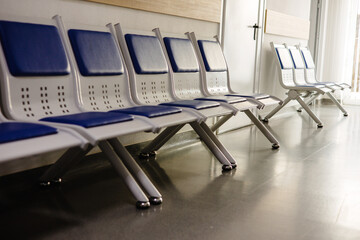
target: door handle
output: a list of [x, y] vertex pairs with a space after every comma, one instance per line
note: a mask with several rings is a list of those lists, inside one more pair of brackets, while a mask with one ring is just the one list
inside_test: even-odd
[[256, 40], [256, 33], [257, 29], [258, 29], [262, 28], [258, 25], [257, 24], [256, 22], [253, 26], [248, 26], [249, 28], [253, 28], [254, 29], [253, 40]]

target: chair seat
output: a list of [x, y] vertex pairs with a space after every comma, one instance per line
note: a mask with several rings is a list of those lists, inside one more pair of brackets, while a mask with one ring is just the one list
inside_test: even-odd
[[311, 84], [307, 85], [296, 85], [296, 87], [306, 87], [313, 88], [317, 86], [313, 85], [309, 85]]
[[0, 143], [4, 143], [19, 140], [43, 136], [57, 133], [57, 129], [47, 126], [39, 124], [28, 123], [14, 122], [2, 122], [4, 123], [0, 123]]
[[246, 101], [246, 99], [242, 97], [230, 96], [208, 96], [210, 97], [197, 98], [194, 100], [203, 100], [212, 101], [223, 102], [227, 103], [232, 104], [240, 102], [242, 102]]
[[187, 100], [181, 100], [177, 101], [170, 102], [164, 103], [159, 104], [161, 105], [173, 106], [182, 107], [192, 108], [198, 110], [209, 108], [216, 107], [220, 105], [219, 103], [213, 101]]
[[114, 110], [110, 111], [112, 112], [121, 113], [125, 113], [129, 114], [138, 115], [144, 116], [150, 118], [168, 115], [182, 112], [182, 109], [174, 107], [168, 106], [138, 106], [134, 107], [122, 109]]
[[250, 98], [258, 100], [263, 99], [270, 97], [270, 95], [262, 93], [246, 94], [235, 93], [231, 94], [226, 94], [226, 96], [234, 96], [239, 97]]
[[87, 112], [83, 113], [80, 113], [60, 116], [48, 117], [40, 119], [40, 121], [44, 121], [60, 123], [71, 124], [78, 125], [83, 127], [88, 128], [99, 126], [127, 121], [133, 120], [133, 116], [124, 113], [98, 112]]

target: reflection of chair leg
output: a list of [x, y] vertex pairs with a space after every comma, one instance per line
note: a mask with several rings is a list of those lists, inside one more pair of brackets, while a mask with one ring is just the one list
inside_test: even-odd
[[217, 130], [220, 127], [233, 116], [233, 114], [229, 114], [229, 115], [224, 116], [219, 119], [211, 128], [211, 129], [213, 132]]
[[330, 98], [342, 112], [343, 112], [344, 116], [348, 116], [348, 113], [347, 112], [343, 107], [333, 95], [332, 93], [328, 92], [327, 94]]
[[200, 125], [198, 122], [192, 122], [190, 124], [195, 131], [207, 146], [208, 148], [215, 156], [219, 161], [219, 162], [223, 164], [222, 169], [223, 167], [223, 170], [227, 171], [232, 169], [231, 163], [229, 161], [218, 147], [211, 139], [205, 131]]
[[74, 165], [84, 158], [83, 157], [94, 147], [89, 145], [85, 150], [78, 147], [71, 148], [64, 153], [40, 178], [39, 181], [41, 186], [47, 186], [51, 184], [52, 183], [60, 183], [61, 181], [61, 177]]
[[150, 205], [149, 199], [147, 197], [128, 170], [123, 163], [115, 153], [108, 142], [104, 141], [100, 141], [98, 145], [103, 152], [108, 158], [112, 165], [115, 169], [118, 174], [122, 177], [130, 191], [137, 200], [136, 206], [139, 208], [148, 208]]
[[293, 99], [290, 96], [286, 98], [281, 105], [279, 105], [263, 118], [262, 121], [267, 122], [268, 122], [269, 119], [279, 111], [288, 103]]
[[272, 144], [272, 148], [274, 149], [278, 149], [279, 147], [279, 143], [275, 137], [269, 131], [256, 117], [250, 110], [245, 110], [244, 112], [250, 119], [258, 128], [264, 135]]
[[200, 125], [204, 130], [206, 133], [210, 138], [222, 152], [231, 164], [233, 168], [236, 168], [237, 164], [235, 159], [233, 157], [218, 139], [212, 131], [206, 124], [205, 122], [202, 122]]
[[162, 203], [162, 196], [140, 167], [139, 166], [130, 154], [117, 138], [113, 138], [108, 141], [111, 145], [117, 154], [124, 162], [126, 166], [133, 174], [140, 183], [140, 184], [150, 196], [149, 200], [153, 204], [158, 204]]
[[318, 128], [322, 128], [323, 126], [323, 125], [319, 118], [313, 113], [309, 107], [300, 97], [300, 96], [296, 99], [303, 108], [317, 124]]
[[[309, 105], [321, 94], [317, 93], [315, 94], [313, 94], [309, 99], [305, 101], [306, 105]], [[299, 112], [301, 112], [303, 108], [301, 107], [300, 107], [296, 110]]]
[[163, 132], [162, 132], [154, 139], [144, 148], [141, 150], [140, 157], [149, 157], [149, 155], [155, 155], [157, 150], [161, 148], [165, 143], [179, 131], [185, 124], [181, 124], [179, 125], [166, 128]]

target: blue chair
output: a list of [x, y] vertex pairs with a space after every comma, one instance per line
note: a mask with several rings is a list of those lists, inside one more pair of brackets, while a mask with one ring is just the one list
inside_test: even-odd
[[[189, 39], [174, 37], [167, 37], [163, 38], [158, 28], [155, 31], [163, 45], [163, 47], [167, 53], [167, 59], [172, 68], [171, 74], [174, 88], [175, 95], [180, 99], [191, 99], [213, 101], [232, 106], [238, 111], [243, 112], [247, 115], [272, 144], [272, 148], [275, 149], [279, 148], [279, 144], [277, 140], [257, 118], [252, 112], [252, 109], [263, 106], [262, 104], [253, 100], [253, 99], [235, 96], [231, 96], [217, 95], [213, 96], [206, 93], [203, 82], [201, 81], [201, 77], [199, 63], [196, 57], [195, 51]], [[211, 129], [213, 132], [229, 119], [225, 116], [219, 120]]]
[[214, 40], [204, 39], [197, 39], [194, 32], [189, 33], [189, 38], [191, 41], [195, 50], [198, 60], [200, 64], [200, 71], [206, 94], [217, 96], [215, 95], [221, 95], [243, 97], [249, 100], [251, 100], [259, 104], [262, 108], [269, 106], [282, 104], [282, 101], [278, 98], [265, 93], [250, 93], [248, 94], [238, 93], [232, 90], [230, 85], [229, 72], [225, 58], [217, 38], [216, 36]]
[[[332, 93], [337, 90], [344, 90], [343, 86], [333, 83], [323, 83], [315, 81], [310, 77], [316, 74], [312, 74], [311, 71], [307, 71], [306, 66], [306, 62], [305, 62], [301, 52], [296, 46], [291, 46], [285, 45], [289, 51], [293, 61], [294, 65], [294, 80], [297, 85], [306, 85], [306, 84], [315, 86], [321, 88], [328, 88], [332, 90], [332, 92], [329, 91], [325, 93], [339, 109], [343, 112], [344, 116], [348, 116], [348, 113], [334, 96]], [[304, 102], [308, 105], [317, 97], [314, 93], [314, 96], [309, 97], [309, 99]], [[298, 112], [301, 112], [302, 108], [298, 108]]]
[[[167, 106], [174, 106], [179, 107], [184, 111], [192, 113], [202, 117], [202, 121], [189, 123], [191, 126], [200, 137], [210, 150], [223, 165], [223, 170], [230, 170], [236, 167], [236, 161], [233, 157], [216, 137], [204, 121], [206, 118], [221, 116], [232, 115], [237, 113], [237, 109], [229, 105], [221, 104], [213, 101], [191, 100], [179, 100], [175, 98], [171, 85], [171, 76], [169, 72], [169, 68], [160, 42], [153, 33], [146, 34], [142, 33], [140, 34], [131, 30], [124, 33], [119, 24], [115, 24], [115, 29], [125, 61], [128, 70], [132, 96], [135, 102], [139, 104], [146, 105], [159, 104]], [[157, 150], [182, 128], [180, 127], [169, 127], [160, 134], [147, 146], [141, 151], [144, 153], [153, 152]]]
[[313, 96], [317, 97], [333, 90], [325, 86], [319, 86], [307, 84], [308, 83], [299, 84], [303, 82], [299, 81], [298, 83], [294, 80], [297, 74], [299, 80], [304, 73], [303, 72], [294, 70], [294, 63], [290, 53], [288, 49], [283, 45], [271, 43], [271, 46], [273, 54], [276, 59], [276, 66], [279, 74], [279, 78], [280, 84], [283, 88], [288, 90], [287, 97], [283, 102], [283, 104], [278, 106], [265, 116], [264, 121], [267, 121], [274, 115], [279, 111], [288, 103], [293, 100], [297, 101], [317, 124], [318, 128], [322, 128], [323, 125], [319, 118], [313, 113], [309, 107], [302, 98]]
[[[125, 113], [90, 111], [85, 111], [79, 108], [76, 81], [76, 76], [71, 66], [58, 30], [53, 20], [49, 21], [45, 21], [28, 23], [9, 21], [0, 21], [1, 51], [1, 68], [4, 75], [0, 81], [5, 114], [9, 119], [28, 121], [40, 121], [58, 127], [63, 127], [75, 131], [88, 141], [89, 145], [86, 149], [72, 148], [65, 153], [63, 157], [48, 169], [40, 179], [41, 182], [49, 182], [58, 181], [72, 165], [81, 159], [95, 146], [99, 146], [108, 158], [117, 172], [124, 180], [137, 201], [136, 205], [140, 208], [146, 208], [150, 206], [150, 201], [154, 204], [162, 203], [162, 196], [136, 163], [132, 157], [116, 138], [122, 135], [145, 131], [154, 131], [153, 125], [141, 119]], [[112, 65], [115, 70], [110, 74], [116, 74], [122, 70], [120, 65]], [[137, 182], [129, 171], [136, 172]], [[145, 194], [139, 184], [144, 188]]]

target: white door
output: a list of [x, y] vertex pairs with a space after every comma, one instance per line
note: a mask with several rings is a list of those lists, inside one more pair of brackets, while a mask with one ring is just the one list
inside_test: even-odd
[[[257, 91], [257, 80], [258, 76], [256, 76], [259, 61], [260, 51], [257, 51], [258, 47], [261, 46], [262, 32], [258, 27], [262, 28], [263, 8], [263, 0], [223, 0], [224, 8], [222, 27], [222, 34], [221, 39], [224, 52], [229, 68], [230, 78], [230, 84], [233, 91], [250, 94]], [[250, 124], [250, 122], [244, 114], [239, 114], [221, 127], [220, 131], [226, 131], [244, 126]]]

